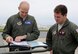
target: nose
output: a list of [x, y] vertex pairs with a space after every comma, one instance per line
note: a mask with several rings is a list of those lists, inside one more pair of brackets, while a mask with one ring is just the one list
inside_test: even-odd
[[23, 13], [23, 15], [26, 15], [26, 13]]

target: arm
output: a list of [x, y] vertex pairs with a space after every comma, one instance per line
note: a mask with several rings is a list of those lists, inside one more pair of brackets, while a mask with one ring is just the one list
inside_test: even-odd
[[8, 41], [6, 42], [10, 42], [14, 39], [11, 37], [11, 31], [12, 27], [11, 26], [10, 19], [8, 19], [5, 27], [2, 34], [4, 40]]
[[47, 34], [46, 41], [46, 42], [48, 46], [49, 50], [52, 50], [52, 35], [51, 28], [50, 28]]
[[74, 38], [75, 38], [77, 43], [78, 43], [78, 27], [76, 26], [74, 27], [72, 27], [72, 29], [71, 33]]

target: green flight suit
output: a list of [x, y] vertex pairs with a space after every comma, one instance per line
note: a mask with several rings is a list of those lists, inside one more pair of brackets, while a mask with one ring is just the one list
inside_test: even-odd
[[27, 35], [26, 40], [29, 41], [36, 40], [39, 36], [40, 32], [37, 27], [37, 24], [33, 16], [28, 15], [24, 21], [23, 20], [19, 15], [19, 12], [18, 14], [11, 16], [8, 20], [5, 27], [2, 35], [4, 39], [9, 35], [13, 37], [14, 38], [17, 36], [22, 35], [20, 36], [25, 35]]
[[58, 24], [54, 24], [49, 30], [47, 34], [46, 40], [47, 44], [47, 45], [50, 47], [48, 48], [53, 50], [53, 54], [74, 54], [75, 52], [76, 47], [77, 49], [78, 41], [78, 26], [71, 22], [67, 19], [66, 21], [60, 30], [58, 32]]
[[16, 36], [21, 36], [19, 35], [23, 36], [21, 35], [27, 35], [26, 39], [23, 40], [26, 41], [24, 40], [29, 41], [35, 40], [39, 37], [40, 31], [38, 29], [37, 24], [33, 16], [28, 15], [24, 21], [20, 16], [19, 14], [19, 13], [12, 16], [8, 19], [5, 27], [3, 31], [2, 35], [4, 39], [8, 36], [12, 36], [14, 40]]

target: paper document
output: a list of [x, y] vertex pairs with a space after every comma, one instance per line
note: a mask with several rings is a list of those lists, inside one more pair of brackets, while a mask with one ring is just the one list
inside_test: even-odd
[[44, 46], [48, 46], [42, 42], [36, 41], [28, 41], [28, 44], [32, 47]]
[[13, 41], [12, 43], [15, 45], [23, 45], [27, 46], [28, 44], [26, 41], [18, 42]]
[[48, 46], [42, 42], [36, 41], [27, 41], [17, 42], [13, 41], [13, 43], [12, 41], [13, 45], [17, 45], [24, 46], [36, 47], [44, 46]]

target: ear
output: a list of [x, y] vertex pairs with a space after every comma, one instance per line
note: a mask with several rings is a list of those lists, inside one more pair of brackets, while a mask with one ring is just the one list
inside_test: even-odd
[[66, 17], [67, 15], [68, 14], [63, 15]]

